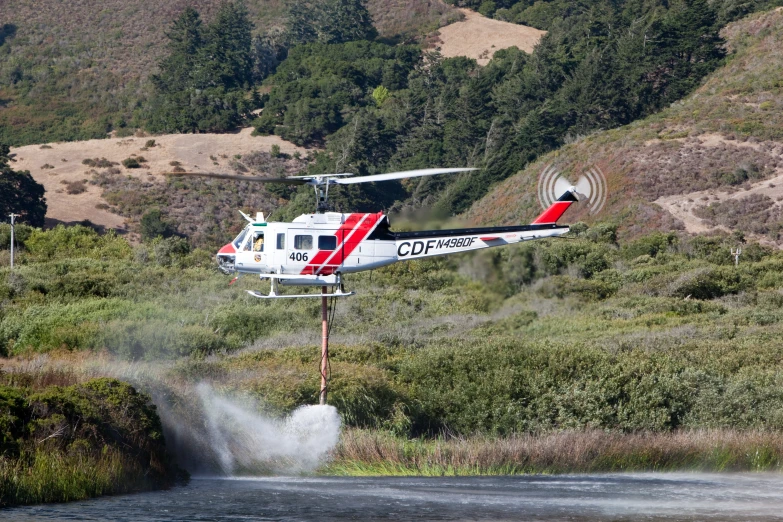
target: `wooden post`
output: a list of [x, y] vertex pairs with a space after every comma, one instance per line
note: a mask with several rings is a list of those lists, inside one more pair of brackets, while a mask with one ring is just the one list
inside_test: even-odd
[[320, 369], [321, 375], [321, 385], [319, 401], [320, 405], [325, 405], [327, 400], [327, 383], [328, 361], [328, 309], [326, 292], [327, 294], [327, 287], [323, 285], [322, 290], [322, 344]]

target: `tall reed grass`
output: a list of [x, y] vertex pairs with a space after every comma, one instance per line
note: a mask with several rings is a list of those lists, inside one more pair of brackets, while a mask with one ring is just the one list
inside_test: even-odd
[[158, 482], [149, 477], [142, 466], [131, 458], [117, 450], [107, 446], [99, 456], [89, 455], [70, 455], [64, 452], [47, 450], [36, 450], [28, 454], [22, 454], [19, 459], [0, 458], [0, 507], [25, 504], [75, 501], [102, 495], [134, 492], [150, 490], [160, 486]]
[[331, 462], [320, 471], [325, 474], [342, 475], [498, 475], [536, 473], [574, 473], [689, 470], [704, 471], [779, 471], [783, 462], [783, 432], [716, 429], [662, 433], [646, 432], [626, 434], [596, 430], [572, 431], [538, 435], [531, 434], [500, 438], [482, 436], [407, 440], [383, 432], [362, 430], [349, 430], [344, 433]]

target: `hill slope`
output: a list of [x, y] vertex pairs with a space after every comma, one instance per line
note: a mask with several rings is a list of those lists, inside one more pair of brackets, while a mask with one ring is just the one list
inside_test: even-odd
[[[7, 0], [0, 4], [0, 140], [13, 145], [101, 137], [111, 128], [121, 128], [131, 116], [135, 106], [145, 93], [145, 82], [165, 52], [165, 31], [186, 6], [196, 7], [205, 21], [211, 20], [222, 0], [178, 0], [163, 3], [150, 0], [77, 0], [70, 2]], [[459, 12], [439, 0], [369, 0], [368, 7], [382, 36], [422, 34], [459, 18]], [[247, 0], [246, 3], [257, 34], [283, 24], [288, 0]]]
[[439, 32], [439, 39], [443, 42], [438, 47], [444, 57], [464, 56], [475, 59], [481, 65], [486, 65], [491, 59], [497, 50], [515, 46], [530, 54], [546, 32], [530, 27], [487, 18], [478, 13], [465, 9], [460, 9], [466, 19], [443, 28]]
[[581, 137], [532, 163], [525, 169], [497, 186], [467, 213], [472, 221], [485, 224], [509, 223], [530, 220], [539, 209], [536, 188], [538, 176], [549, 165], [553, 165], [567, 178], [574, 182], [589, 167], [596, 166], [606, 175], [609, 198], [600, 214], [590, 217], [584, 204], [566, 216], [566, 221], [617, 221], [622, 234], [633, 236], [650, 229], [684, 229], [695, 233], [717, 228], [736, 229], [762, 236], [769, 242], [779, 243], [781, 224], [779, 193], [783, 179], [783, 52], [783, 9], [768, 12], [756, 14], [727, 26], [723, 31], [730, 53], [726, 65], [709, 76], [697, 91], [658, 114], [621, 128]]
[[[190, 172], [208, 172], [214, 170], [232, 171], [239, 158], [260, 152], [267, 152], [276, 144], [282, 154], [307, 154], [305, 150], [275, 136], [251, 137], [252, 129], [248, 128], [234, 134], [180, 134], [160, 135], [153, 138], [141, 137], [115, 138], [24, 146], [12, 149], [14, 169], [31, 171], [33, 178], [46, 187], [47, 219], [50, 224], [79, 222], [87, 220], [100, 227], [117, 229], [120, 233], [128, 231], [127, 215], [120, 215], [116, 206], [111, 208], [103, 195], [107, 192], [105, 180], [113, 178], [134, 177], [147, 187], [162, 192], [168, 191], [163, 174], [171, 171], [177, 166]], [[131, 157], [145, 158], [140, 168], [126, 168], [120, 163]], [[107, 160], [97, 165], [85, 163], [85, 160]], [[145, 146], [150, 139], [155, 143], [152, 147]], [[253, 192], [266, 193], [260, 186]], [[190, 201], [186, 206], [195, 208], [194, 202]], [[257, 210], [271, 211], [268, 206]], [[103, 181], [99, 187], [95, 180]], [[187, 215], [177, 216], [187, 220]]]

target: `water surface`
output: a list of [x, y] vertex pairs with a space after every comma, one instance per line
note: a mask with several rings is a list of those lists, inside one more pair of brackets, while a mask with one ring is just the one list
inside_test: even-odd
[[443, 478], [408, 478], [276, 477], [245, 479], [193, 479], [188, 485], [158, 492], [109, 497], [65, 504], [31, 506], [0, 511], [0, 519], [8, 521], [55, 520], [181, 521], [352, 520], [756, 520], [783, 520], [783, 476], [774, 474], [651, 474], [624, 474]]

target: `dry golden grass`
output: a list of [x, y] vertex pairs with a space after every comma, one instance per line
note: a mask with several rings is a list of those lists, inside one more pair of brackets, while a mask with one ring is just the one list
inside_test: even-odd
[[[251, 127], [234, 134], [177, 134], [154, 136], [155, 146], [146, 148], [148, 137], [115, 138], [50, 144], [43, 150], [39, 144], [13, 148], [15, 170], [28, 170], [36, 180], [45, 186], [48, 208], [47, 219], [70, 223], [86, 220], [103, 227], [126, 231], [128, 227], [125, 217], [111, 212], [107, 207], [100, 187], [93, 185], [84, 185], [84, 192], [70, 193], [69, 188], [85, 179], [92, 179], [94, 171], [92, 166], [83, 162], [97, 158], [118, 163], [132, 155], [143, 155], [147, 161], [143, 163], [143, 168], [129, 169], [120, 167], [122, 174], [157, 183], [163, 182], [163, 173], [174, 171], [172, 161], [189, 172], [202, 172], [231, 171], [229, 163], [237, 155], [246, 155], [256, 151], [268, 151], [276, 144], [282, 153], [291, 154], [298, 152], [304, 155], [307, 151], [275, 136], [251, 136]], [[45, 169], [41, 166], [49, 164], [53, 167]]]
[[464, 8], [459, 10], [464, 16], [464, 20], [444, 27], [439, 32], [439, 37], [442, 43], [436, 46], [444, 57], [466, 56], [477, 60], [480, 65], [487, 65], [496, 51], [510, 47], [515, 46], [524, 51], [530, 53], [546, 32], [530, 27], [487, 18], [476, 12]]

